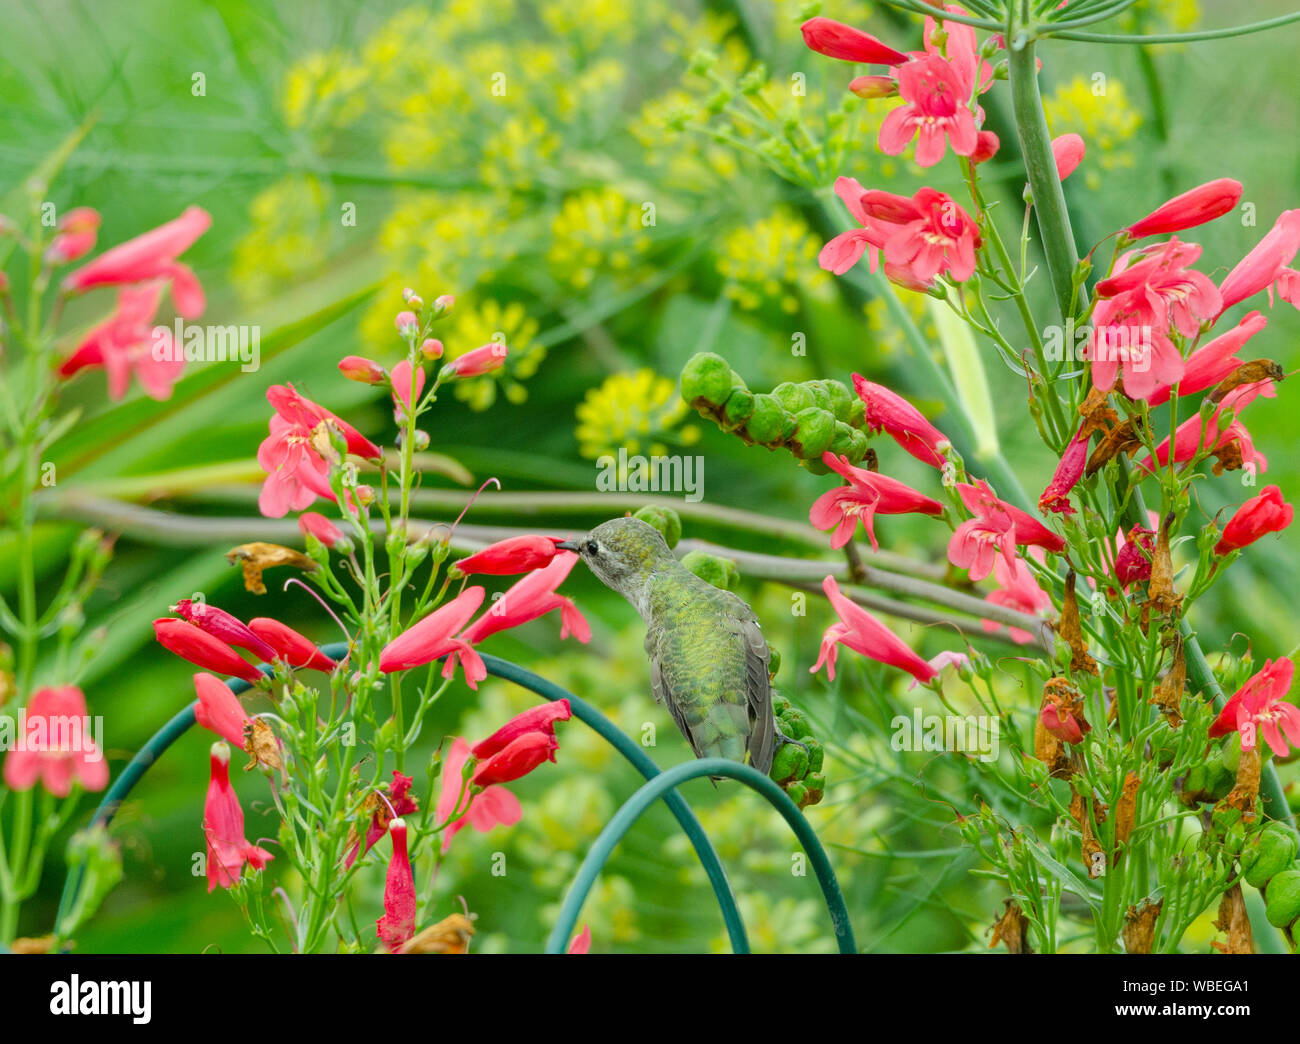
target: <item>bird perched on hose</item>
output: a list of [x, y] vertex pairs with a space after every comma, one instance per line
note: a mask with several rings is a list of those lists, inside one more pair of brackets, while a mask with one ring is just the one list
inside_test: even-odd
[[697, 577], [676, 559], [659, 531], [639, 518], [621, 517], [602, 524], [582, 538], [558, 543], [557, 547], [576, 552], [604, 584], [630, 601], [646, 624], [645, 648], [650, 660], [652, 690], [656, 700], [664, 704], [698, 757], [724, 757], [750, 765], [767, 775], [777, 746], [786, 739], [777, 730], [773, 711], [769, 669], [770, 652], [755, 613], [742, 599]]

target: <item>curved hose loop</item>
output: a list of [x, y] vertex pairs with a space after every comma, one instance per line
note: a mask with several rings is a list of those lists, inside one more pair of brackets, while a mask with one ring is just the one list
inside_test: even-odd
[[[659, 775], [660, 769], [632, 740], [589, 703], [548, 680], [508, 660], [488, 654], [481, 654], [489, 674], [513, 682], [550, 701], [567, 699], [574, 714], [618, 750], [648, 781]], [[748, 939], [731, 886], [714, 847], [694, 813], [676, 790], [670, 788], [662, 797], [695, 848], [718, 901], [733, 949], [737, 953], [749, 953]], [[183, 708], [142, 747], [114, 781], [92, 816], [91, 825], [109, 825], [129, 793], [160, 756], [196, 722], [194, 703]], [[81, 872], [69, 873], [62, 892], [56, 924], [60, 925], [80, 885]], [[320, 647], [327, 656], [338, 659], [347, 653], [346, 643], [333, 643]], [[250, 687], [246, 680], [231, 678], [224, 683], [238, 695]], [[258, 668], [269, 674], [270, 668], [263, 664]]]
[[546, 953], [561, 953], [565, 951], [583, 905], [597, 878], [614, 849], [648, 807], [685, 781], [706, 776], [725, 777], [737, 780], [761, 794], [782, 816], [793, 830], [809, 857], [829, 911], [840, 952], [850, 954], [857, 952], [846, 906], [835, 875], [825, 851], [808, 821], [779, 785], [751, 766], [723, 758], [705, 758], [680, 764], [653, 777], [628, 799], [606, 826], [591, 848], [567, 894], [546, 945]]

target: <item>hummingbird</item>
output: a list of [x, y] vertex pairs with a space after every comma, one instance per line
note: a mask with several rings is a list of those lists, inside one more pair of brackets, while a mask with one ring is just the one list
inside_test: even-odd
[[577, 552], [595, 575], [634, 606], [646, 625], [645, 648], [650, 661], [651, 686], [656, 702], [664, 703], [697, 757], [723, 757], [749, 764], [767, 775], [781, 737], [774, 718], [769, 669], [770, 652], [755, 613], [744, 601], [696, 576], [676, 559], [659, 531], [639, 518], [621, 517], [599, 525], [582, 538], [558, 543], [556, 547]]

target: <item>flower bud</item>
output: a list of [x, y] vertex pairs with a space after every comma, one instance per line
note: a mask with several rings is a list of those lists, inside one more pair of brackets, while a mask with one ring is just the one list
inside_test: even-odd
[[372, 360], [360, 356], [350, 355], [341, 360], [338, 367], [340, 371], [347, 379], [361, 383], [374, 385], [383, 383], [388, 379], [388, 375], [382, 366]]

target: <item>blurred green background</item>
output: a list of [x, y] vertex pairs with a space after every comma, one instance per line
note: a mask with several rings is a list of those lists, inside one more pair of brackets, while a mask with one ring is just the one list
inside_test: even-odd
[[[863, 103], [844, 92], [853, 70], [804, 50], [797, 24], [818, 8], [791, 2], [449, 0], [445, 3], [4, 2], [0, 185], [6, 192], [81, 125], [91, 126], [49, 194], [60, 209], [89, 204], [104, 213], [100, 245], [116, 243], [198, 204], [213, 213], [213, 227], [186, 256], [209, 292], [205, 323], [257, 325], [263, 357], [256, 373], [219, 363], [191, 367], [170, 400], [106, 403], [101, 374], [79, 378], [66, 397], [86, 413], [56, 451], [59, 496], [83, 491], [196, 515], [246, 517], [249, 536], [220, 542], [172, 532], [126, 534], [89, 612], [83, 685], [116, 767], [191, 696], [190, 668], [152, 643], [149, 621], [194, 591], [240, 616], [276, 615], [323, 642], [340, 637], [301, 589], [248, 596], [221, 553], [260, 534], [253, 455], [267, 428], [266, 386], [288, 380], [380, 441], [393, 440], [392, 411], [381, 396], [338, 375], [337, 359], [354, 352], [392, 363], [400, 346], [391, 329], [403, 286], [458, 298], [442, 336], [452, 356], [503, 333], [512, 350], [507, 369], [439, 401], [430, 449], [461, 464], [425, 478], [445, 499], [423, 502], [421, 517], [450, 521], [469, 486], [495, 475], [509, 492], [595, 492], [595, 457], [621, 448], [703, 454], [706, 501], [806, 524], [808, 504], [830, 484], [719, 432], [680, 405], [675, 374], [694, 351], [717, 350], [757, 389], [788, 379], [861, 373], [905, 387], [928, 413], [937, 410], [880, 302], [865, 301], [816, 267], [816, 250], [848, 222], [826, 190], [838, 173], [910, 195], [923, 182], [954, 189], [949, 165], [926, 172], [876, 152], [873, 137], [888, 103]], [[1041, 50], [1051, 129], [1083, 133], [1090, 153], [1067, 187], [1083, 249], [1174, 193], [1218, 176], [1239, 178], [1258, 215], [1253, 229], [1228, 216], [1191, 236], [1205, 247], [1201, 269], [1220, 278], [1300, 194], [1294, 59], [1300, 28], [1267, 35], [1149, 50], [1051, 42]], [[975, 876], [952, 819], [971, 805], [979, 777], [963, 760], [891, 751], [888, 722], [900, 700], [940, 709], [906, 695], [904, 682], [845, 653], [835, 684], [808, 674], [829, 612], [816, 598], [807, 617], [792, 616], [790, 590], [747, 580], [743, 589], [785, 659], [777, 685], [808, 713], [828, 748], [829, 794], [809, 815], [831, 849], [862, 947], [879, 951], [981, 949], [1002, 896]], [[562, 731], [560, 759], [516, 786], [526, 813], [517, 828], [458, 835], [440, 877], [438, 918], [467, 904], [478, 916], [477, 950], [537, 950], [588, 844], [638, 782], [634, 772], [575, 722]], [[191, 874], [206, 781], [208, 737], [193, 733], [166, 755], [116, 819], [127, 876], [77, 942], [82, 951], [253, 951], [235, 906]], [[585, 910], [598, 951], [686, 951], [726, 947], [706, 880], [662, 807], [628, 835]], [[592, 645], [561, 644], [553, 617], [492, 639], [487, 650], [519, 661], [590, 699], [633, 735], [654, 722], [661, 765], [689, 756], [666, 714], [650, 701], [638, 619], [581, 570], [566, 585], [594, 626]], [[833, 937], [813, 879], [790, 874], [795, 843], [773, 812], [747, 794], [698, 782], [687, 791], [732, 873], [756, 950], [829, 951]], [[1257, 545], [1194, 615], [1207, 649], [1274, 657], [1294, 648], [1295, 529]], [[1024, 414], [1022, 385], [986, 348], [1003, 447], [1035, 496], [1055, 466]], [[1283, 493], [1295, 493], [1300, 418], [1282, 395], [1255, 403], [1246, 420]], [[438, 708], [438, 731], [478, 738], [531, 698], [492, 680], [476, 696], [458, 685]], [[1192, 0], [1145, 0], [1128, 16], [1152, 31], [1249, 21], [1290, 10], [1286, 1], [1251, 0], [1201, 14]], [[468, 521], [559, 532], [582, 529], [624, 509], [558, 504], [541, 512], [486, 495]], [[908, 47], [919, 46], [919, 21], [862, 3], [825, 3], [819, 10]], [[944, 537], [924, 520], [887, 519], [879, 526], [883, 547], [941, 564]], [[757, 550], [801, 549], [761, 532], [686, 513], [686, 536]], [[1248, 351], [1296, 366], [1300, 315], [1280, 306]], [[719, 86], [747, 76], [773, 115], [767, 128], [730, 119]], [[1022, 171], [1007, 133], [990, 174], [1002, 182], [1004, 234], [1014, 232]], [[39, 528], [45, 595], [78, 524], [48, 516]], [[46, 931], [62, 881], [56, 862], [22, 921], [27, 935]], [[275, 832], [262, 780], [239, 781], [252, 837]], [[1251, 495], [1232, 474], [1199, 487], [1205, 519]], [[933, 493], [934, 474], [885, 445], [881, 468]], [[812, 166], [768, 140], [785, 126], [820, 144]], [[891, 620], [927, 654], [960, 646], [952, 635]], [[65, 328], [85, 328], [108, 308], [105, 295], [78, 301]], [[13, 586], [12, 534], [0, 534], [0, 589]], [[991, 127], [1008, 128], [1005, 85], [987, 96]], [[507, 876], [488, 873], [496, 851], [507, 853]], [[364, 884], [378, 914], [380, 871]], [[802, 332], [808, 356], [790, 352]]]

